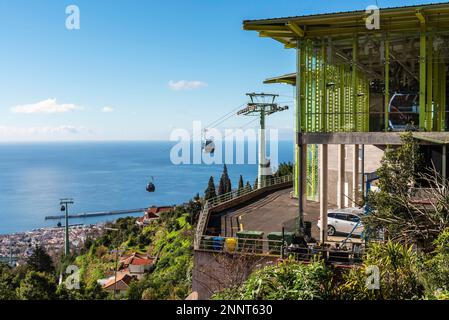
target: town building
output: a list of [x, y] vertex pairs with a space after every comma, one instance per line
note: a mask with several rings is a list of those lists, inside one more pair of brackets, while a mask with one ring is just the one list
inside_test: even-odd
[[143, 278], [145, 274], [150, 272], [152, 268], [156, 261], [156, 258], [150, 257], [146, 254], [142, 254], [134, 252], [129, 255], [122, 257], [119, 261], [118, 269], [116, 273], [114, 272], [110, 277], [103, 279], [98, 280], [98, 283], [107, 291], [112, 291], [116, 290], [116, 293], [121, 294], [125, 292], [129, 287], [131, 281], [135, 280], [139, 280]]
[[143, 217], [137, 218], [136, 222], [138, 226], [143, 226], [147, 225], [153, 221], [157, 220], [160, 218], [160, 214], [174, 209], [173, 208], [172, 206], [164, 206], [158, 207], [154, 206], [149, 208], [145, 211], [145, 212]]

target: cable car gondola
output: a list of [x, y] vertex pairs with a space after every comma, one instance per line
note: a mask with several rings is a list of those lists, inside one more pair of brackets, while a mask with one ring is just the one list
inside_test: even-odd
[[205, 129], [204, 132], [203, 140], [204, 140], [202, 148], [203, 149], [205, 153], [214, 155], [215, 147], [214, 140], [211, 138], [206, 138], [207, 129]]
[[207, 139], [204, 144], [203, 148], [205, 152], [210, 154], [214, 154], [215, 149], [215, 145], [213, 140], [211, 139]]
[[154, 179], [152, 176], [146, 187], [146, 191], [151, 193], [154, 192], [155, 192], [155, 188]]
[[401, 131], [410, 130], [415, 131], [418, 129], [417, 125], [419, 124], [419, 95], [415, 93], [395, 93], [391, 98], [389, 104], [389, 130], [394, 131]]

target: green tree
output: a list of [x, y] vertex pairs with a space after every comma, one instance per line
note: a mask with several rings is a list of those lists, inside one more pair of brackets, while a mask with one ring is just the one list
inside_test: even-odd
[[238, 190], [241, 191], [244, 187], [244, 183], [242, 175], [240, 175], [239, 180], [238, 186]]
[[27, 264], [30, 268], [32, 270], [40, 272], [54, 273], [55, 272], [55, 268], [53, 264], [53, 262], [51, 258], [42, 246], [38, 245], [36, 245], [34, 250], [32, 254], [29, 256], [27, 260]]
[[247, 181], [245, 188], [249, 191], [253, 190], [252, 189], [252, 187], [249, 181]]
[[[407, 198], [411, 197], [411, 190], [416, 184], [419, 172], [422, 170], [422, 156], [417, 143], [411, 133], [407, 133], [401, 136], [403, 144], [399, 147], [394, 149], [388, 147], [381, 161], [381, 165], [377, 171], [379, 191], [373, 192], [369, 192], [367, 205], [371, 210], [370, 214], [363, 218], [367, 230], [373, 234], [380, 230], [385, 230], [389, 237], [393, 239], [399, 239], [406, 235], [405, 231], [408, 221], [412, 220], [414, 216], [413, 212], [407, 202]], [[414, 240], [410, 236], [409, 239]]]
[[214, 180], [213, 176], [212, 175], [209, 179], [208, 186], [206, 190], [205, 191], [205, 195], [204, 199], [207, 200], [214, 198], [217, 196], [215, 187]]
[[54, 277], [44, 272], [30, 271], [26, 276], [20, 283], [20, 285], [17, 291], [18, 298], [22, 300], [52, 300], [56, 298], [56, 292], [57, 288], [56, 283]]
[[421, 270], [425, 271], [424, 274], [423, 279], [426, 290], [426, 296], [433, 298], [438, 298], [444, 291], [447, 295], [449, 291], [449, 228], [445, 229], [434, 242], [435, 250], [429, 255], [429, 259], [424, 262]]
[[148, 281], [148, 277], [145, 278], [139, 281], [132, 281], [129, 286], [126, 293], [126, 298], [129, 300], [142, 300], [142, 295]]
[[290, 162], [286, 163], [280, 163], [278, 169], [274, 175], [275, 177], [279, 177], [286, 176], [292, 174], [293, 174], [293, 164]]
[[16, 292], [15, 293], [16, 288], [15, 277], [10, 267], [1, 263], [0, 264], [0, 301], [3, 300], [13, 300], [17, 299]]
[[224, 164], [223, 174], [225, 183], [225, 193], [231, 192], [232, 190], [232, 184], [228, 174], [228, 170], [226, 164]]
[[226, 193], [225, 191], [226, 187], [225, 185], [225, 181], [223, 177], [224, 176], [221, 176], [218, 187], [217, 194], [217, 195], [221, 195]]
[[237, 191], [238, 195], [242, 194], [242, 193], [244, 189], [244, 183], [242, 175], [240, 175], [238, 185], [238, 189]]
[[58, 299], [61, 300], [103, 300], [108, 297], [108, 293], [97, 283], [91, 284], [93, 285], [86, 286], [85, 282], [81, 281], [79, 289], [67, 289], [64, 283], [58, 286], [56, 293]]
[[223, 171], [223, 172], [221, 176], [218, 191], [218, 195], [221, 195], [232, 191], [232, 184], [228, 174], [228, 170], [226, 164], [224, 164]]

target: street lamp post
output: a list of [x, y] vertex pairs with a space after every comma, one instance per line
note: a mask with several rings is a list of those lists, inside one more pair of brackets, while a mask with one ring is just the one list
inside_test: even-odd
[[63, 212], [65, 212], [65, 256], [68, 256], [70, 253], [69, 231], [69, 227], [68, 210], [68, 205], [74, 203], [72, 198], [62, 198], [64, 199], [60, 199], [60, 204], [62, 213]]

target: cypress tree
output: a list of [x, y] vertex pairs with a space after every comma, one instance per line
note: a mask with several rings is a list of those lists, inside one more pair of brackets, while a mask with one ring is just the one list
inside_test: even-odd
[[248, 180], [245, 187], [248, 191], [252, 191], [252, 187], [249, 181]]
[[238, 186], [238, 191], [240, 191], [244, 188], [244, 184], [242, 175], [240, 175]]
[[226, 164], [224, 164], [223, 173], [224, 187], [225, 194], [232, 191], [232, 184], [228, 174], [228, 172]]
[[219, 185], [218, 188], [218, 195], [222, 195], [222, 194], [226, 193], [225, 188], [226, 190], [225, 185], [225, 181], [223, 175], [222, 175], [220, 179]]
[[36, 245], [33, 252], [27, 259], [27, 264], [31, 269], [35, 271], [40, 272], [54, 273], [55, 270], [52, 259], [42, 246], [38, 245]]
[[209, 180], [207, 189], [205, 191], [205, 200], [208, 200], [213, 198], [217, 196], [214, 181], [213, 176], [211, 176]]
[[256, 177], [253, 188], [254, 190], [258, 189], [258, 177]]
[[228, 172], [226, 164], [225, 163], [223, 170], [223, 172], [221, 176], [218, 191], [218, 195], [221, 195], [232, 191], [232, 186], [231, 181], [228, 175]]

